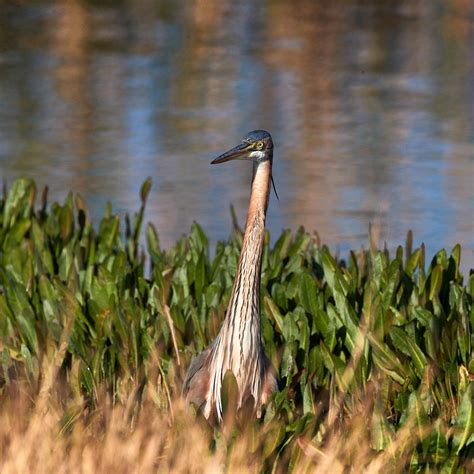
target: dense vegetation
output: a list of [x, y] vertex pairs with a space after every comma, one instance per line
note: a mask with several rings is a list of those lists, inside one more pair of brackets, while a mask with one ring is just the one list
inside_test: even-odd
[[[228, 242], [219, 242], [211, 258], [205, 233], [197, 224], [169, 250], [161, 250], [156, 229], [149, 223], [145, 231], [146, 245], [141, 245], [144, 207], [152, 183], [146, 180], [141, 190], [142, 209], [132, 218], [126, 217], [124, 224], [109, 205], [97, 229], [92, 225], [82, 197], [70, 194], [63, 204], [46, 205], [47, 189], [38, 207], [34, 182], [18, 179], [0, 202], [0, 388], [1, 394], [0, 425], [11, 418], [17, 393], [28, 393], [28, 400], [13, 416], [26, 418], [9, 437], [0, 429], [0, 466], [15, 454], [12, 436], [26, 436], [32, 414], [42, 398], [42, 416], [52, 411], [58, 420], [47, 428], [65, 445], [63, 457], [72, 456], [76, 425], [97, 450], [106, 449], [108, 423], [96, 425], [104, 406], [127, 408], [123, 421], [125, 441], [155, 419], [162, 420], [162, 427], [147, 428], [166, 438], [167, 448], [153, 454], [142, 470], [186, 470], [186, 464], [177, 464], [171, 442], [179, 443], [184, 433], [196, 424], [209, 460], [221, 453], [218, 466], [231, 469], [238, 461], [243, 469], [283, 472], [289, 468], [296, 471], [316, 465], [336, 473], [346, 468], [361, 469], [468, 471], [474, 454], [473, 377], [474, 317], [472, 307], [474, 276], [460, 275], [461, 247], [455, 246], [450, 255], [441, 249], [427, 265], [423, 246], [413, 251], [410, 232], [404, 249], [400, 246], [393, 256], [371, 243], [370, 250], [350, 254], [346, 261], [337, 261], [314, 234], [284, 231], [270, 249], [267, 236], [262, 269], [262, 332], [266, 351], [280, 374], [280, 390], [269, 405], [263, 420], [251, 423], [238, 416], [235, 424], [230, 401], [225, 428], [212, 428], [180, 410], [179, 387], [190, 359], [215, 337], [225, 312], [239, 256], [242, 235], [236, 225]], [[203, 459], [187, 461], [192, 471], [206, 470]], [[239, 445], [247, 454], [237, 461], [232, 457]], [[232, 381], [229, 377], [227, 399], [232, 399]]]

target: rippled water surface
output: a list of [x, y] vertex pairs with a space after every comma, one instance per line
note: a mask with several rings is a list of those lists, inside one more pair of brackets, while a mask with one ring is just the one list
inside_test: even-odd
[[464, 246], [464, 268], [474, 267], [474, 229], [473, 165], [474, 149], [474, 8], [469, 0], [423, 1], [249, 1], [203, 0], [179, 2], [142, 0], [114, 1], [0, 2], [0, 173], [7, 182], [24, 175], [50, 186], [51, 198], [62, 200], [70, 189], [84, 196], [96, 220], [110, 200], [119, 212], [132, 211], [139, 206], [138, 188], [148, 174], [155, 180], [146, 215], [158, 228], [162, 244], [168, 247], [197, 220], [214, 241], [228, 236], [231, 225], [229, 206], [233, 202], [242, 222], [245, 218], [251, 166], [243, 161], [210, 167], [211, 159], [240, 141], [242, 134], [259, 127], [271, 131], [275, 144], [274, 174], [281, 201], [272, 196], [267, 223], [274, 238], [284, 227], [316, 229], [324, 242], [343, 253], [366, 244], [369, 222], [391, 248], [403, 242], [408, 229], [414, 230], [415, 244], [425, 242], [430, 253], [458, 242]]

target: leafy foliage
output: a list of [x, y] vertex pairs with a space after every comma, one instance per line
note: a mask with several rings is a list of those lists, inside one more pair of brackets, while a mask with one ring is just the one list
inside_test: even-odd
[[[473, 375], [474, 314], [472, 308], [474, 275], [465, 282], [459, 271], [461, 248], [457, 244], [449, 255], [441, 249], [426, 267], [424, 246], [412, 251], [410, 232], [405, 249], [399, 246], [392, 258], [387, 249], [351, 252], [347, 261], [339, 261], [313, 236], [300, 229], [294, 235], [286, 229], [271, 248], [267, 234], [262, 263], [262, 334], [267, 353], [280, 375], [280, 391], [273, 397], [262, 420], [253, 425], [259, 435], [259, 461], [263, 470], [290, 469], [319, 462], [321, 449], [336, 436], [341, 442], [354, 434], [354, 420], [362, 420], [362, 432], [375, 459], [399, 463], [400, 468], [412, 470], [431, 469], [453, 472], [466, 466], [474, 452]], [[40, 390], [47, 368], [52, 366], [64, 386], [65, 427], [87, 408], [93, 411], [104, 389], [116, 403], [127, 403], [132, 393], [138, 410], [143, 393], [152, 391], [157, 410], [172, 410], [172, 399], [178, 396], [182, 378], [191, 358], [215, 338], [226, 309], [240, 253], [241, 237], [237, 226], [227, 242], [219, 242], [211, 258], [206, 235], [198, 223], [168, 251], [161, 249], [157, 231], [151, 223], [145, 227], [146, 252], [140, 246], [145, 205], [152, 181], [147, 179], [140, 192], [142, 205], [137, 215], [122, 221], [109, 204], [97, 230], [91, 223], [82, 197], [69, 195], [64, 203], [47, 206], [45, 189], [40, 208], [35, 208], [36, 184], [21, 178], [0, 202], [0, 383], [5, 397], [16, 380], [27, 380], [33, 390]], [[359, 446], [355, 445], [345, 458], [348, 463]], [[210, 436], [218, 443], [219, 429]], [[82, 400], [78, 413], [77, 400]]]

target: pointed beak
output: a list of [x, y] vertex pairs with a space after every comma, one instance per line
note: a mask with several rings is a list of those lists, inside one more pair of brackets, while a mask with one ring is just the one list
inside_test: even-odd
[[214, 159], [210, 164], [218, 164], [237, 159], [241, 159], [249, 152], [247, 143], [240, 144]]

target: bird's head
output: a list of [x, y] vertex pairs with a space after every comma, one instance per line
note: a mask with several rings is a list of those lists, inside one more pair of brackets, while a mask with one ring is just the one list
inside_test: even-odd
[[271, 159], [273, 154], [273, 144], [271, 136], [267, 131], [261, 130], [255, 130], [245, 135], [242, 140], [242, 143], [229, 150], [216, 158], [210, 164], [218, 164], [237, 159], [244, 160], [249, 160], [257, 163]]

